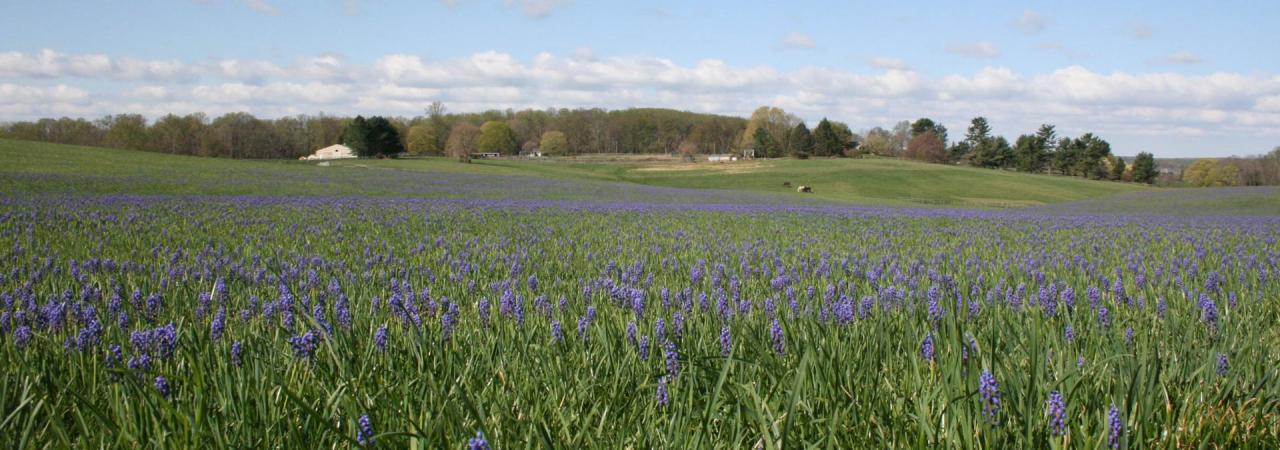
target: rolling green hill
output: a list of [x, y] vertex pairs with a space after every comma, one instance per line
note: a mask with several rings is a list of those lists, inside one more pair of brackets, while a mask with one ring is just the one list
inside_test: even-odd
[[[542, 180], [627, 183], [646, 186], [743, 191], [830, 201], [893, 205], [975, 207], [1013, 207], [1061, 203], [1108, 196], [1112, 194], [1155, 190], [1139, 185], [881, 159], [754, 160], [729, 163], [614, 162], [587, 162], [536, 160], [482, 160], [466, 165], [444, 158], [392, 160], [349, 160], [332, 162], [329, 167], [318, 167], [315, 162], [235, 160], [193, 157], [0, 139], [0, 193], [47, 192], [250, 195], [321, 195], [431, 196], [432, 174], [465, 174], [515, 176], [510, 183]], [[814, 194], [800, 194], [782, 184], [812, 186]], [[582, 190], [596, 189], [603, 183], [589, 183]]]

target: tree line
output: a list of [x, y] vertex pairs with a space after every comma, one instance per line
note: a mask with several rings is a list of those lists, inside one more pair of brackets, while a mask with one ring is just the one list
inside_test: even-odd
[[326, 146], [342, 142], [363, 156], [407, 154], [464, 156], [476, 153], [511, 155], [536, 150], [549, 155], [572, 155], [590, 153], [668, 153], [691, 157], [697, 154], [748, 154], [763, 158], [854, 157], [872, 155], [939, 163], [1120, 181], [1223, 185], [1280, 184], [1280, 148], [1263, 157], [1210, 160], [1175, 174], [1160, 174], [1150, 153], [1139, 153], [1131, 162], [1113, 154], [1109, 142], [1090, 132], [1077, 137], [1058, 136], [1054, 126], [1046, 124], [1011, 141], [993, 134], [986, 117], [974, 117], [962, 138], [952, 142], [945, 126], [928, 118], [899, 122], [889, 129], [876, 127], [856, 133], [845, 123], [824, 118], [811, 129], [802, 119], [777, 107], [761, 106], [747, 118], [652, 108], [613, 110], [599, 109], [492, 110], [473, 113], [453, 113], [434, 101], [418, 117], [346, 117], [321, 114], [262, 119], [241, 111], [211, 118], [204, 114], [166, 115], [151, 122], [139, 114], [110, 115], [97, 120], [62, 118], [0, 124], [0, 137], [80, 145], [120, 148], [189, 155], [236, 158], [298, 158]]

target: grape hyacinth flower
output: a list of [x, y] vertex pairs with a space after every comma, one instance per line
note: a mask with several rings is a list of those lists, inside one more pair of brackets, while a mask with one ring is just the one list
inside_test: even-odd
[[1123, 432], [1123, 425], [1119, 410], [1115, 404], [1113, 403], [1110, 408], [1108, 416], [1109, 418], [1109, 447], [1115, 449], [1120, 448], [1120, 443]]
[[1062, 436], [1065, 432], [1065, 420], [1066, 412], [1065, 403], [1059, 391], [1055, 390], [1050, 392], [1047, 404], [1047, 410], [1050, 432], [1053, 436]]
[[360, 445], [365, 446], [369, 446], [374, 444], [374, 434], [371, 420], [367, 414], [360, 416], [358, 420], [359, 429], [357, 431], [357, 440]]
[[488, 442], [485, 438], [483, 432], [477, 431], [476, 436], [468, 440], [468, 450], [492, 450]]
[[238, 367], [242, 365], [242, 354], [243, 350], [241, 341], [234, 341], [231, 347], [230, 356], [232, 364]]
[[934, 362], [935, 355], [934, 340], [932, 333], [928, 333], [922, 342], [920, 352], [922, 359], [930, 363]]
[[1201, 319], [1210, 330], [1212, 332], [1216, 332], [1218, 328], [1218, 312], [1215, 302], [1205, 294], [1201, 294], [1199, 304], [1201, 311]]
[[1228, 364], [1228, 357], [1226, 353], [1219, 352], [1217, 355], [1216, 367], [1216, 371], [1219, 376], [1223, 377], [1227, 376], [1229, 367]]
[[660, 406], [665, 408], [669, 402], [669, 396], [667, 382], [667, 377], [660, 377], [657, 387], [657, 393], [656, 391], [657, 400]]
[[1073, 326], [1071, 324], [1067, 324], [1064, 331], [1064, 337], [1068, 345], [1069, 344], [1073, 344], [1075, 339], [1075, 335]]
[[936, 286], [932, 286], [927, 290], [928, 304], [927, 302], [928, 317], [929, 321], [936, 323], [942, 318], [944, 312], [939, 304], [940, 291]]
[[727, 357], [731, 354], [732, 346], [732, 339], [728, 325], [723, 325], [720, 334], [720, 342], [722, 353], [722, 357]]
[[311, 359], [314, 355], [319, 339], [315, 332], [310, 330], [303, 334], [291, 337], [289, 340], [294, 356], [301, 359]]
[[553, 340], [557, 343], [562, 343], [564, 340], [564, 335], [561, 324], [557, 321], [553, 321], [551, 324], [551, 329]]
[[219, 340], [225, 330], [226, 324], [226, 314], [225, 307], [219, 307], [215, 314], [214, 318], [211, 324], [211, 336], [214, 341]]
[[167, 380], [164, 376], [157, 376], [154, 381], [154, 387], [163, 397], [168, 398], [170, 395], [170, 388], [169, 384]]
[[379, 352], [385, 352], [388, 341], [388, 333], [386, 324], [382, 324], [375, 332], [373, 338], [375, 346]]
[[1104, 328], [1109, 328], [1111, 321], [1109, 309], [1104, 305], [1100, 305], [1097, 309], [1098, 320], [1100, 325]]
[[1125, 331], [1126, 344], [1132, 346], [1134, 339], [1134, 331], [1131, 327], [1127, 327]]
[[637, 346], [638, 353], [641, 360], [647, 360], [649, 355], [650, 341], [648, 335], [640, 337]]
[[983, 405], [983, 414], [993, 423], [998, 424], [997, 417], [1001, 406], [1000, 391], [996, 379], [990, 371], [983, 371], [980, 375], [980, 382], [979, 391]]
[[778, 320], [774, 319], [771, 326], [771, 334], [774, 351], [779, 355], [785, 354], [785, 338], [783, 330]]
[[673, 342], [667, 340], [664, 350], [664, 357], [668, 374], [670, 377], [675, 378], [679, 372], [679, 357], [676, 346]]

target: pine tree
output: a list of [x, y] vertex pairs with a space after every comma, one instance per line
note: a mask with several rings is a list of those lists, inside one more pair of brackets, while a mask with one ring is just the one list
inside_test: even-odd
[[843, 149], [843, 143], [828, 120], [823, 118], [813, 132], [813, 138], [815, 143], [814, 154], [817, 156], [836, 156], [841, 154]]
[[1150, 184], [1153, 183], [1158, 173], [1156, 169], [1152, 153], [1141, 152], [1134, 159], [1132, 171], [1132, 178], [1134, 182]]
[[374, 156], [368, 144], [368, 139], [370, 132], [368, 121], [362, 116], [358, 115], [348, 126], [343, 135], [342, 139], [342, 143], [353, 150], [356, 155], [363, 157]]
[[814, 153], [815, 144], [814, 139], [809, 129], [803, 123], [799, 123], [789, 134], [788, 145], [790, 153], [794, 157], [803, 159]]

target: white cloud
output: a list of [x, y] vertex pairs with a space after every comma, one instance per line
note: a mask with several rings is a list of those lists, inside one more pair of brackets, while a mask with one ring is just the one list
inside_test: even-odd
[[888, 70], [888, 69], [903, 70], [909, 69], [911, 67], [904, 61], [899, 59], [887, 57], [873, 57], [867, 60], [867, 63], [875, 67]]
[[275, 7], [264, 0], [241, 0], [244, 5], [257, 12], [269, 15], [276, 15], [280, 12]]
[[983, 41], [977, 42], [953, 44], [947, 47], [946, 51], [950, 53], [966, 57], [985, 58], [994, 58], [1000, 56], [1000, 51], [993, 43]]
[[791, 32], [781, 38], [779, 44], [782, 48], [789, 49], [811, 49], [817, 47], [812, 37], [807, 34], [799, 32]]
[[303, 57], [285, 63], [248, 59], [229, 59], [192, 62], [119, 58], [97, 54], [74, 55], [48, 50], [32, 54], [17, 52], [0, 53], [0, 121], [64, 115], [94, 117], [112, 113], [135, 112], [156, 116], [167, 113], [248, 111], [264, 117], [303, 113], [416, 115], [432, 100], [445, 101], [453, 111], [476, 111], [495, 108], [599, 107], [616, 109], [646, 105], [744, 116], [761, 104], [777, 105], [808, 119], [832, 117], [859, 129], [924, 116], [959, 127], [978, 114], [989, 117], [1001, 133], [1016, 135], [1045, 122], [1057, 124], [1065, 134], [1084, 130], [1133, 136], [1184, 133], [1197, 129], [1209, 135], [1257, 135], [1280, 140], [1280, 75], [1221, 73], [1206, 74], [1099, 72], [1075, 65], [1047, 72], [1021, 72], [994, 64], [969, 73], [925, 75], [890, 57], [867, 60], [878, 69], [862, 72], [820, 66], [781, 70], [767, 65], [743, 66], [712, 58], [684, 64], [666, 58], [605, 56], [583, 49], [566, 55], [543, 53], [527, 58], [491, 51], [450, 59], [428, 59], [414, 54], [389, 54], [366, 64], [352, 63], [335, 54]]
[[1049, 20], [1045, 17], [1032, 10], [1028, 9], [1023, 12], [1021, 17], [1014, 21], [1014, 26], [1025, 34], [1034, 34], [1044, 30], [1049, 25]]
[[[504, 3], [508, 8], [520, 10], [524, 15], [530, 18], [537, 19], [545, 18], [557, 10], [572, 4], [570, 0], [505, 0]], [[457, 4], [457, 0], [445, 0], [446, 5], [453, 7]]]
[[1165, 57], [1166, 62], [1178, 64], [1196, 64], [1202, 62], [1201, 57], [1196, 53], [1185, 51], [1181, 51], [1170, 54]]
[[1135, 22], [1130, 24], [1128, 31], [1128, 34], [1135, 39], [1148, 39], [1152, 37], [1154, 33], [1153, 28], [1148, 24], [1141, 22]]

